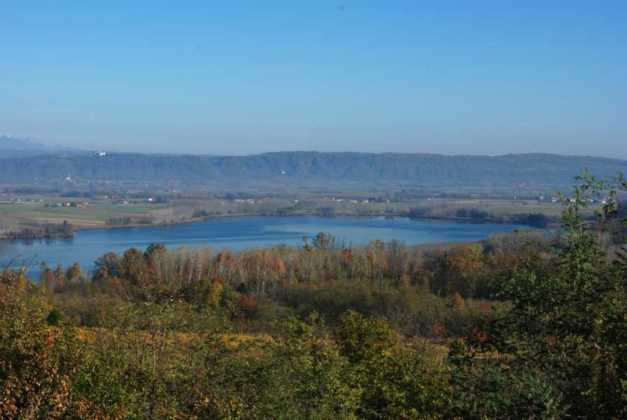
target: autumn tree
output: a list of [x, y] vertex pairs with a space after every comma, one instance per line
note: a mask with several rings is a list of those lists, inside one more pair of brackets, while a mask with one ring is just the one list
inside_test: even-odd
[[54, 272], [55, 282], [55, 290], [63, 290], [65, 286], [66, 282], [66, 278], [65, 273], [62, 266], [60, 264], [55, 268]]
[[48, 293], [54, 293], [56, 286], [56, 279], [52, 269], [45, 263], [40, 266], [40, 285], [42, 285]]
[[118, 264], [118, 269], [120, 277], [132, 294], [138, 297], [149, 300], [153, 298], [152, 282], [149, 276], [147, 264], [143, 252], [135, 248], [131, 248], [124, 253]]
[[466, 297], [473, 297], [477, 289], [482, 276], [485, 263], [481, 245], [475, 244], [457, 246], [450, 250], [445, 251], [439, 255], [434, 257], [431, 266], [433, 273], [432, 287], [434, 292], [442, 296], [451, 295], [456, 292]]
[[119, 277], [119, 258], [117, 254], [113, 252], [108, 252], [96, 259], [94, 266], [95, 273], [94, 278], [95, 281], [103, 281], [115, 277]]
[[67, 281], [71, 283], [71, 284], [75, 284], [81, 281], [83, 277], [81, 265], [77, 262], [76, 262], [70, 266], [67, 270], [65, 274]]

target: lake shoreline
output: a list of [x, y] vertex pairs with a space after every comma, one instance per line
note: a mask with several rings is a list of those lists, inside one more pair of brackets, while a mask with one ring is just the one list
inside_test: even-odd
[[264, 249], [282, 245], [290, 247], [303, 247], [303, 238], [312, 238], [323, 231], [336, 238], [337, 246], [360, 247], [377, 240], [385, 242], [396, 241], [407, 246], [464, 243], [471, 243], [487, 239], [494, 234], [503, 232], [526, 231], [524, 226], [513, 224], [461, 223], [456, 221], [427, 219], [418, 220], [401, 217], [362, 216], [358, 217], [326, 217], [311, 215], [284, 216], [255, 215], [246, 217], [232, 214], [227, 216], [209, 217], [202, 221], [187, 221], [183, 223], [152, 225], [152, 229], [121, 229], [111, 227], [103, 229], [85, 229], [77, 231], [73, 239], [34, 239], [1, 241], [2, 255], [0, 262], [14, 260], [27, 262], [37, 272], [36, 263], [44, 262], [50, 266], [68, 266], [76, 262], [89, 271], [93, 266], [93, 262], [100, 256], [111, 251], [120, 254], [131, 248], [144, 249], [151, 244], [159, 243], [171, 249], [228, 249], [235, 253], [253, 249]]
[[[29, 230], [18, 232], [11, 231], [4, 234], [0, 234], [0, 241], [60, 240], [67, 239], [72, 239], [75, 233], [82, 231], [105, 230], [154, 228], [165, 227], [190, 224], [213, 220], [238, 218], [253, 217], [269, 217], [280, 218], [303, 217], [316, 217], [333, 219], [336, 218], [391, 218], [406, 218], [410, 220], [417, 221], [451, 222], [463, 224], [500, 224], [504, 225], [511, 224], [518, 224], [501, 218], [483, 219], [479, 220], [470, 218], [461, 217], [439, 216], [411, 217], [406, 214], [401, 213], [389, 214], [391, 213], [364, 215], [345, 214], [323, 215], [317, 214], [314, 212], [304, 212], [299, 214], [291, 214], [287, 215], [281, 214], [255, 213], [220, 214], [199, 217], [188, 219], [174, 220], [148, 224], [146, 223], [134, 223], [122, 225], [72, 225], [71, 235], [55, 236], [51, 236], [43, 232], [39, 235]], [[555, 227], [555, 223], [542, 228], [521, 224], [519, 225], [532, 229], [549, 229]]]

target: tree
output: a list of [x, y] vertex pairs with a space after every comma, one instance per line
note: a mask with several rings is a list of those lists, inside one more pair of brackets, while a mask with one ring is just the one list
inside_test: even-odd
[[384, 276], [387, 269], [385, 250], [385, 245], [383, 241], [375, 240], [368, 245], [367, 252], [367, 262], [369, 275], [372, 281], [377, 283], [379, 288], [383, 288]]
[[336, 242], [336, 238], [332, 234], [323, 232], [319, 232], [312, 240], [312, 245], [315, 249], [320, 250], [330, 250], [335, 248]]
[[[456, 367], [452, 381], [460, 393], [474, 389], [473, 400], [494, 403], [477, 412], [471, 401], [460, 400], [458, 416], [549, 417], [566, 416], [592, 418], [624, 418], [627, 414], [627, 319], [624, 312], [627, 307], [627, 271], [623, 262], [610, 263], [599, 244], [598, 235], [605, 223], [615, 216], [616, 185], [609, 185], [584, 172], [572, 198], [564, 200], [563, 227], [566, 233], [566, 243], [553, 270], [547, 271], [519, 271], [502, 285], [501, 297], [511, 301], [511, 309], [499, 315], [491, 324], [483, 325], [483, 341], [471, 336], [451, 348], [451, 360]], [[580, 215], [591, 197], [604, 191], [610, 198], [599, 214], [598, 223], [591, 227]], [[512, 403], [525, 401], [524, 394], [534, 400], [524, 402], [526, 407], [534, 407], [531, 412]], [[504, 395], [517, 395], [507, 400], [500, 400], [490, 389]], [[492, 378], [498, 386], [487, 386], [485, 378]]]
[[434, 293], [444, 296], [458, 293], [465, 297], [474, 297], [484, 269], [484, 258], [481, 245], [475, 244], [457, 246], [450, 250], [436, 256], [431, 264], [434, 277], [432, 284]]
[[346, 375], [351, 386], [361, 390], [359, 405], [357, 411], [357, 417], [369, 419], [406, 418], [435, 418], [442, 413], [448, 397], [446, 385], [435, 371], [428, 372], [419, 353], [404, 346], [399, 336], [386, 321], [373, 317], [367, 318], [354, 311], [348, 311], [341, 318], [339, 327], [336, 333], [336, 339], [341, 354], [349, 360], [349, 366]]
[[113, 252], [108, 252], [101, 256], [95, 261], [94, 266], [95, 271], [94, 280], [98, 281], [102, 281], [119, 275], [119, 258], [117, 254]]
[[165, 245], [158, 243], [151, 243], [147, 248], [144, 254], [147, 260], [150, 260], [155, 258], [158, 256], [162, 255], [167, 252]]
[[44, 263], [40, 268], [41, 269], [40, 274], [40, 284], [43, 285], [48, 293], [54, 293], [56, 286], [56, 280], [55, 276], [53, 272], [48, 265]]
[[72, 382], [81, 364], [81, 352], [72, 330], [68, 328], [61, 330], [49, 328], [46, 318], [47, 306], [39, 300], [27, 298], [15, 288], [9, 288], [6, 293], [0, 294], [0, 412], [3, 418], [52, 418], [81, 417], [80, 411], [74, 409], [73, 404], [88, 406], [87, 401], [79, 401], [72, 393]]
[[276, 286], [282, 277], [286, 272], [286, 267], [284, 262], [278, 255], [273, 255], [271, 251], [267, 250], [254, 250], [243, 253], [240, 258], [240, 262], [246, 275], [248, 282], [255, 287], [256, 295], [264, 295], [268, 286], [272, 287]]
[[135, 248], [131, 248], [124, 253], [118, 265], [119, 275], [133, 295], [141, 299], [150, 300], [154, 298], [153, 291], [153, 285], [149, 276], [147, 264], [143, 252]]
[[65, 275], [68, 281], [73, 284], [78, 283], [82, 278], [82, 269], [79, 263], [75, 262], [73, 265], [68, 268]]
[[65, 273], [62, 266], [59, 264], [54, 271], [55, 283], [55, 291], [60, 291], [64, 289], [66, 281], [66, 278]]

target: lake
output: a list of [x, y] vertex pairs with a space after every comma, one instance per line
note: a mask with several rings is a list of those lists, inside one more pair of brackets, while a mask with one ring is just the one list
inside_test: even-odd
[[347, 244], [363, 245], [373, 240], [398, 240], [408, 245], [447, 242], [474, 241], [484, 239], [496, 232], [511, 231], [522, 226], [502, 224], [471, 224], [429, 220], [412, 220], [407, 218], [359, 217], [345, 217], [329, 218], [309, 216], [305, 217], [259, 217], [216, 218], [200, 222], [154, 227], [79, 230], [71, 240], [37, 241], [0, 241], [0, 263], [4, 265], [13, 260], [28, 263], [33, 274], [37, 274], [39, 262], [45, 262], [52, 267], [60, 264], [67, 266], [78, 261], [84, 269], [91, 269], [96, 258], [109, 251], [120, 253], [131, 247], [144, 249], [152, 243], [161, 243], [172, 249], [180, 247], [198, 248], [209, 247], [218, 250], [225, 248], [237, 251], [248, 248], [265, 247], [282, 244], [294, 246], [303, 246], [303, 237], [313, 237], [319, 232], [328, 232]]

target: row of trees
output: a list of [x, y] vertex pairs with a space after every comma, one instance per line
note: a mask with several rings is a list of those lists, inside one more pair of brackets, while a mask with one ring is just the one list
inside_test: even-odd
[[535, 266], [539, 269], [551, 259], [551, 242], [546, 239], [543, 232], [519, 232], [509, 236], [497, 236], [482, 244], [462, 244], [454, 246], [426, 248], [408, 247], [396, 241], [385, 242], [375, 241], [363, 248], [338, 247], [332, 235], [321, 233], [301, 249], [288, 247], [252, 250], [236, 253], [225, 250], [214, 255], [210, 249], [195, 251], [186, 250], [168, 251], [163, 245], [154, 244], [145, 251], [130, 249], [122, 254], [108, 253], [96, 259], [94, 274], [88, 279], [77, 263], [65, 270], [59, 266], [54, 269], [46, 266], [41, 267], [41, 282], [51, 291], [62, 291], [66, 287], [90, 280], [97, 286], [130, 295], [136, 299], [152, 300], [180, 295], [200, 281], [218, 279], [232, 288], [260, 297], [270, 295], [278, 289], [301, 286], [319, 287], [330, 284], [366, 285], [378, 289], [405, 287], [415, 287], [431, 291], [441, 296], [451, 296], [456, 293], [465, 298], [485, 298], [494, 297], [493, 279], [509, 275], [521, 266]]
[[417, 207], [411, 209], [407, 212], [407, 216], [413, 219], [434, 218], [452, 218], [464, 221], [480, 223], [486, 222], [501, 223], [509, 223], [525, 225], [536, 228], [545, 228], [555, 220], [542, 213], [524, 213], [508, 215], [496, 215], [484, 210], [476, 208], [461, 208], [454, 210], [445, 210], [427, 207]]

